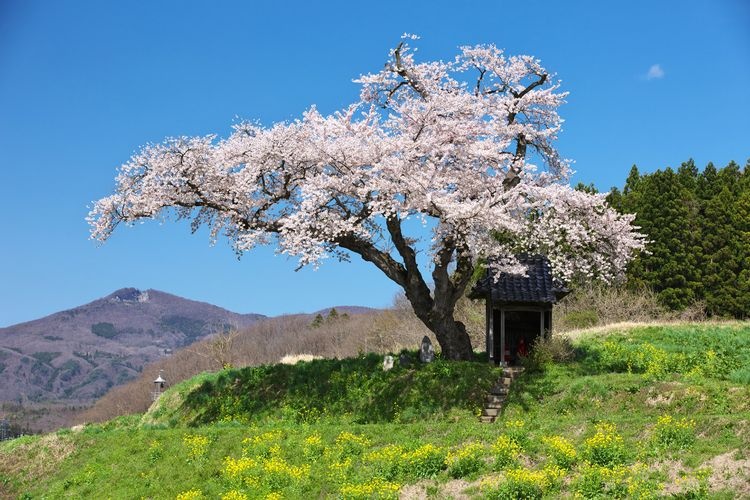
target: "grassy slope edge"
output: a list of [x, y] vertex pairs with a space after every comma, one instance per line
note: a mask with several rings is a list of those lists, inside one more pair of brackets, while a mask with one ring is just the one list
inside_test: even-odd
[[484, 390], [498, 375], [497, 370], [481, 363], [419, 365], [383, 372], [377, 355], [343, 360], [319, 360], [294, 366], [278, 365], [207, 373], [171, 389], [145, 416], [125, 417], [103, 424], [41, 437], [24, 438], [0, 445], [0, 490], [28, 498], [95, 497], [105, 483], [111, 498], [199, 498], [257, 498], [278, 494], [285, 498], [325, 497], [368, 498], [423, 494], [441, 497], [461, 492], [481, 498], [548, 497], [612, 497], [733, 498], [750, 495], [750, 324], [725, 325], [697, 324], [618, 328], [577, 335], [573, 361], [545, 364], [541, 371], [527, 373], [514, 385], [505, 414], [495, 425], [477, 424], [475, 412]]
[[261, 423], [282, 420], [300, 423], [327, 421], [356, 423], [411, 422], [426, 418], [443, 417], [452, 411], [463, 411], [470, 415], [479, 414], [484, 396], [502, 371], [480, 362], [451, 362], [440, 360], [427, 364], [419, 363], [416, 353], [403, 351], [400, 357], [405, 366], [401, 366], [398, 355], [393, 370], [382, 370], [382, 356], [371, 354], [345, 359], [321, 359], [291, 365], [281, 364], [225, 370], [191, 379], [169, 391], [144, 416], [144, 423], [169, 426], [180, 425], [194, 426], [220, 422]]

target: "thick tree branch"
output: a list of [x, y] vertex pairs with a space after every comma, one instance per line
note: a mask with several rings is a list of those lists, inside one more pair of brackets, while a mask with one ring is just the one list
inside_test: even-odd
[[523, 97], [535, 88], [542, 85], [547, 81], [548, 75], [546, 74], [537, 75], [539, 79], [530, 84], [526, 87], [520, 92], [516, 92], [510, 88], [510, 93], [515, 97], [513, 98], [519, 99]]
[[[520, 181], [520, 173], [521, 169], [517, 164], [526, 157], [528, 143], [524, 133], [519, 133], [516, 139], [516, 150], [514, 156], [513, 164], [509, 168], [506, 178], [503, 182], [505, 189], [509, 190], [515, 187]], [[547, 81], [548, 74], [538, 75], [539, 79], [526, 86], [521, 92], [517, 92], [510, 88], [509, 90], [514, 99], [518, 100], [522, 98], [535, 88], [542, 85]], [[516, 110], [508, 114], [508, 124], [514, 124], [517, 114]]]
[[406, 286], [403, 287], [407, 296], [414, 306], [417, 315], [424, 314], [432, 308], [434, 302], [429, 289], [422, 276], [416, 260], [416, 253], [412, 247], [408, 244], [403, 234], [401, 226], [401, 222], [396, 215], [394, 215], [386, 218], [386, 226], [388, 230], [395, 248], [403, 260], [407, 278]]
[[407, 271], [402, 264], [398, 262], [387, 253], [379, 250], [371, 243], [358, 238], [353, 235], [345, 235], [337, 238], [332, 242], [343, 248], [361, 256], [364, 260], [372, 263], [392, 280], [406, 290], [408, 284]]
[[422, 98], [426, 99], [428, 95], [427, 91], [420, 83], [406, 68], [403, 64], [401, 52], [403, 45], [401, 41], [394, 51], [395, 68], [391, 69], [404, 79], [404, 82], [401, 81], [393, 91], [394, 92], [401, 86], [401, 82], [409, 86], [419, 94]]
[[449, 305], [454, 292], [449, 273], [449, 266], [452, 259], [455, 248], [454, 240], [450, 237], [443, 240], [442, 245], [435, 255], [432, 276], [434, 285], [435, 305], [434, 304], [435, 313], [444, 312], [448, 309], [452, 314], [453, 308]]
[[464, 293], [471, 280], [475, 267], [474, 263], [467, 245], [457, 246], [456, 253], [456, 268], [453, 274], [452, 279], [454, 290], [454, 295], [451, 299], [454, 306]]

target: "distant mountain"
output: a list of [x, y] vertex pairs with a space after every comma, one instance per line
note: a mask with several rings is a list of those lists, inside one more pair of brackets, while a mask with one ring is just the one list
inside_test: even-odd
[[336, 306], [334, 307], [326, 308], [313, 312], [308, 315], [314, 316], [320, 314], [323, 316], [327, 316], [333, 308], [336, 310], [338, 314], [349, 314], [347, 315], [365, 314], [379, 311], [380, 309], [373, 308], [362, 306]]
[[210, 304], [190, 300], [156, 290], [141, 291], [134, 288], [125, 288], [90, 303], [36, 320], [0, 329], [0, 401], [25, 402], [63, 401], [71, 403], [88, 403], [103, 395], [109, 388], [136, 377], [144, 365], [170, 353], [173, 349], [185, 346], [213, 334], [235, 328], [243, 328], [266, 316], [258, 314], [238, 314]]

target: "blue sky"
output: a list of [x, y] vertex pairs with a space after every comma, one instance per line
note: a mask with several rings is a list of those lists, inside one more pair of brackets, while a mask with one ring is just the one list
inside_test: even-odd
[[382, 307], [391, 303], [397, 287], [365, 263], [326, 263], [317, 271], [294, 272], [295, 262], [274, 255], [271, 249], [248, 254], [238, 262], [226, 241], [210, 248], [206, 234], [190, 235], [187, 225], [149, 223], [120, 230], [103, 247], [89, 241], [85, 219], [90, 202], [113, 191], [115, 169], [143, 144], [170, 136], [215, 133], [226, 136], [237, 117], [270, 123], [294, 118], [312, 104], [329, 113], [355, 100], [358, 89], [351, 79], [380, 68], [403, 32], [420, 34], [419, 53], [424, 59], [452, 58], [458, 45], [493, 42], [511, 54], [532, 54], [558, 75], [570, 96], [560, 114], [567, 120], [558, 145], [563, 155], [575, 160], [575, 181], [594, 182], [600, 189], [622, 184], [632, 163], [647, 171], [676, 165], [692, 156], [700, 167], [710, 160], [721, 166], [733, 159], [742, 164], [750, 155], [750, 3], [744, 0], [587, 2], [540, 1], [468, 3], [452, 1], [309, 2], [153, 1], [107, 2], [4, 0], [0, 2], [0, 251], [0, 327], [21, 322], [84, 303], [123, 287], [154, 288], [239, 311], [272, 315], [313, 310], [340, 303]]

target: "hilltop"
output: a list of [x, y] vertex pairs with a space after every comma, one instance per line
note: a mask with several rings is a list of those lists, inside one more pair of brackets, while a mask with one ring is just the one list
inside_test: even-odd
[[501, 498], [736, 498], [750, 494], [750, 324], [687, 323], [678, 325], [616, 327], [579, 332], [572, 344], [561, 337], [543, 346], [511, 388], [507, 407], [496, 424], [481, 424], [476, 420], [483, 393], [501, 371], [481, 361], [417, 363], [414, 352], [404, 352], [411, 362], [384, 373], [379, 356], [366, 355], [340, 360], [317, 360], [292, 366], [272, 364], [203, 374], [172, 387], [145, 415], [134, 415], [45, 436], [26, 437], [0, 445], [0, 487], [15, 495], [85, 498], [97, 494], [105, 483], [112, 498], [281, 498], [423, 498], [428, 497]]

